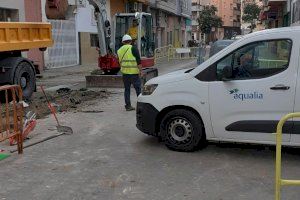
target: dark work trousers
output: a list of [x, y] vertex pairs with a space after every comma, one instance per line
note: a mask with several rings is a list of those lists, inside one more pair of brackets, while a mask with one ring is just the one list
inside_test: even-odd
[[141, 80], [138, 74], [132, 74], [134, 75], [128, 74], [123, 74], [123, 79], [125, 90], [124, 94], [125, 100], [125, 107], [130, 107], [131, 105], [130, 97], [131, 91], [131, 85], [133, 85], [135, 89], [137, 97], [138, 96], [139, 96], [141, 92]]

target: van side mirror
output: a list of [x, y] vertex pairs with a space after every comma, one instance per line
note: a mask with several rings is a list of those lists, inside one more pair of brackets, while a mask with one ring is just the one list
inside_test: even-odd
[[232, 67], [231, 66], [227, 66], [223, 68], [222, 73], [222, 81], [230, 81], [232, 79], [233, 75]]

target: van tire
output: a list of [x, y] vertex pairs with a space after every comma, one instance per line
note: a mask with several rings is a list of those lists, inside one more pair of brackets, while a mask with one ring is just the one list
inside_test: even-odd
[[204, 127], [201, 120], [198, 115], [191, 111], [183, 109], [176, 109], [166, 114], [161, 123], [160, 128], [161, 132], [160, 133], [161, 137], [165, 144], [168, 148], [175, 151], [186, 152], [192, 152], [200, 149], [200, 148], [205, 146], [206, 142], [206, 138], [205, 134]]
[[31, 64], [25, 61], [21, 62], [20, 62], [17, 67], [14, 74], [14, 78], [13, 83], [21, 86], [23, 93], [24, 100], [25, 99], [30, 99], [30, 98], [35, 90], [36, 86], [36, 81], [35, 72]]

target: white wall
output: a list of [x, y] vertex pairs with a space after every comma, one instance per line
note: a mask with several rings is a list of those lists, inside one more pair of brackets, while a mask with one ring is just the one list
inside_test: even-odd
[[[85, 7], [78, 7], [77, 10], [76, 18], [77, 30], [78, 32], [82, 32], [97, 33], [97, 25], [95, 20], [94, 19], [94, 7], [88, 3], [87, 3]], [[109, 21], [111, 21], [110, 6], [110, 1], [107, 1], [106, 8], [107, 16], [106, 16]]]
[[93, 10], [94, 10], [93, 6], [92, 6], [88, 4], [86, 7], [81, 7], [77, 9], [77, 13], [75, 18], [78, 32], [85, 32], [96, 33], [97, 31], [97, 25], [95, 19], [94, 21], [94, 17]]
[[25, 13], [24, 0], [0, 0], [0, 6], [1, 8], [18, 9], [19, 11], [19, 21], [25, 21]]
[[[72, 10], [70, 9], [69, 15], [68, 15], [70, 19], [64, 20], [51, 20], [49, 21], [46, 16], [45, 8], [46, 0], [41, 0], [42, 18], [42, 22], [51, 22], [52, 24], [56, 24], [61, 22], [63, 24], [67, 24], [69, 20], [70, 25], [71, 24], [74, 23], [76, 27], [71, 30], [74, 31], [76, 35], [75, 38], [76, 51], [77, 57], [77, 61], [75, 62], [79, 63], [79, 52], [78, 48], [79, 44], [77, 30], [77, 25], [74, 18], [73, 9]], [[48, 48], [44, 53], [44, 57], [45, 63], [47, 68], [58, 67], [56, 66], [50, 66], [51, 61], [56, 59], [56, 58], [50, 55], [52, 53], [48, 50], [51, 48]], [[56, 27], [52, 27], [53, 32], [53, 36], [55, 35], [57, 36], [57, 34], [55, 31], [59, 30], [54, 28]], [[53, 39], [59, 41], [60, 37], [55, 37]], [[67, 29], [62, 28], [64, 29], [58, 31], [66, 30]], [[48, 67], [47, 64], [49, 64], [50, 65]], [[56, 46], [55, 44], [53, 48]], [[55, 40], [54, 42], [56, 42]], [[59, 67], [61, 67], [60, 65]]]
[[41, 4], [42, 14], [42, 22], [47, 22], [47, 19], [45, 11], [45, 6], [46, 2], [45, 4], [46, 0], [41, 0]]

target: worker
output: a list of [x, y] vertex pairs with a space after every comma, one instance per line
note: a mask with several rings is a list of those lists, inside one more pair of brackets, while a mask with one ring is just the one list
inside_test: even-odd
[[247, 52], [249, 53], [242, 53], [237, 60], [238, 65], [233, 70], [233, 76], [236, 78], [247, 78], [251, 77], [251, 73], [250, 73], [249, 69], [253, 68], [253, 56], [251, 52]]
[[[138, 30], [139, 28], [137, 19], [134, 19], [132, 22], [132, 28], [131, 26], [128, 30], [128, 35], [130, 35], [132, 37], [133, 41], [137, 40], [138, 38]], [[145, 35], [144, 31], [142, 29], [142, 37], [146, 36]]]
[[125, 89], [124, 93], [125, 101], [125, 107], [126, 111], [130, 111], [135, 110], [135, 108], [131, 106], [130, 95], [130, 91], [131, 85], [133, 85], [135, 89], [137, 97], [141, 92], [141, 79], [140, 79], [143, 75], [141, 61], [140, 53], [136, 47], [132, 45], [132, 37], [129, 35], [124, 35], [122, 39], [123, 46], [117, 51], [119, 62], [121, 67], [121, 71], [123, 75], [123, 81]]
[[[128, 31], [128, 36], [129, 34], [132, 38], [132, 42], [133, 40], [132, 44], [136, 44], [136, 42], [138, 39], [138, 34], [139, 30], [138, 21], [137, 19], [133, 19], [132, 23], [132, 27], [130, 27]], [[142, 56], [145, 56], [146, 40], [145, 36], [145, 32], [143, 28], [141, 30], [141, 50]]]

